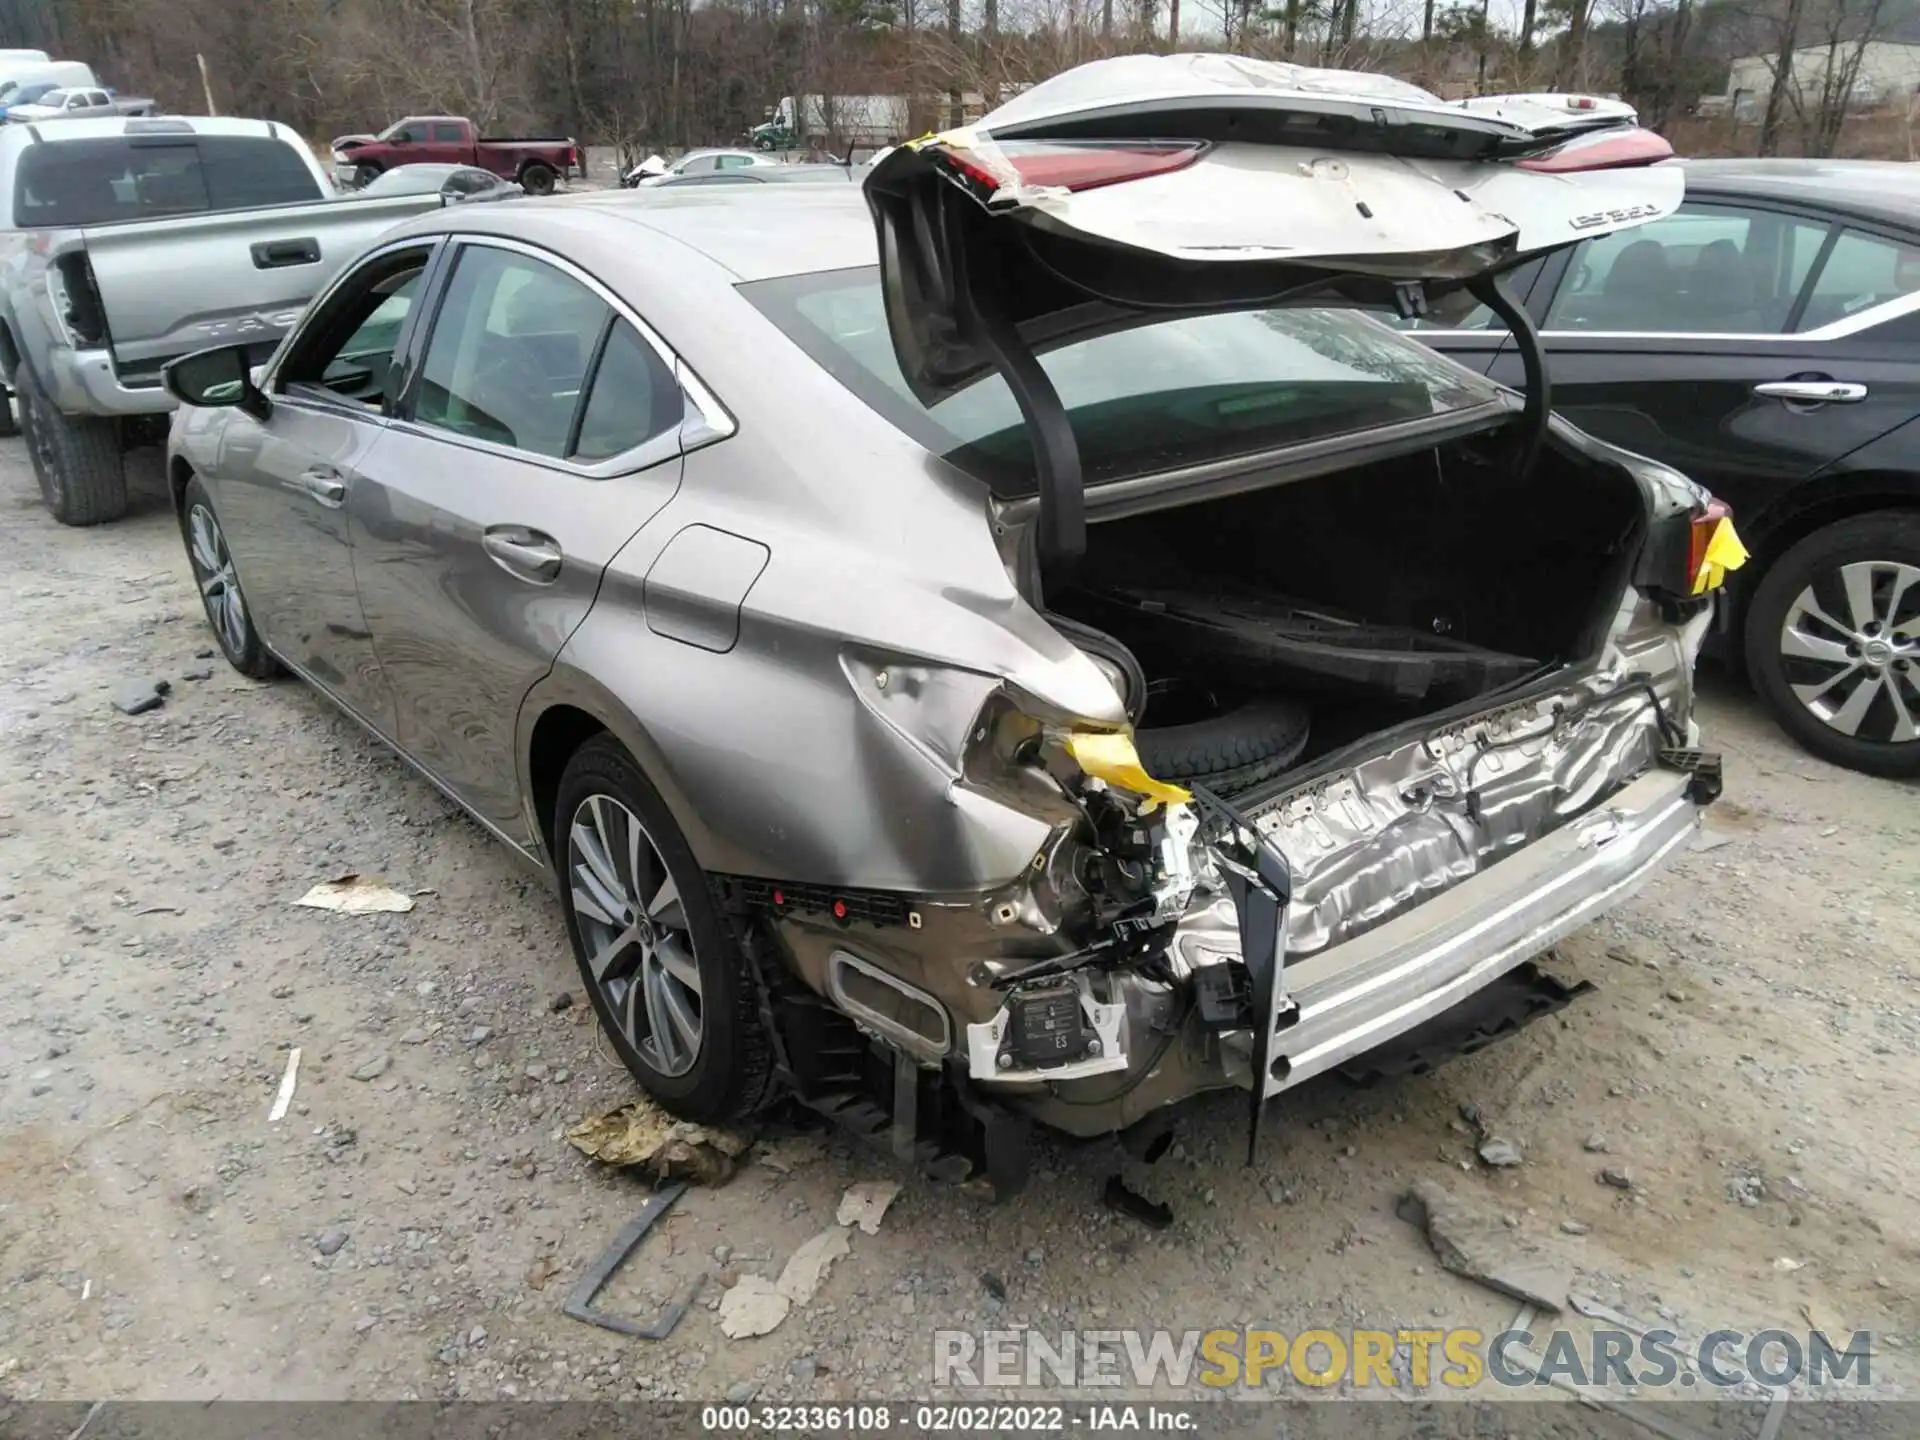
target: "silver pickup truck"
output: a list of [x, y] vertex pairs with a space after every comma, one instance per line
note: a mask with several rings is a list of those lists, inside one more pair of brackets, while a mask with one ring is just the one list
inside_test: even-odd
[[123, 456], [128, 445], [161, 438], [173, 401], [160, 382], [165, 362], [217, 343], [245, 343], [264, 361], [311, 298], [338, 268], [397, 222], [442, 203], [437, 194], [339, 198], [305, 144], [288, 127], [265, 121], [224, 118], [114, 118], [0, 126], [0, 370], [17, 401], [20, 425], [47, 506], [62, 523], [87, 526], [119, 518], [128, 506]]

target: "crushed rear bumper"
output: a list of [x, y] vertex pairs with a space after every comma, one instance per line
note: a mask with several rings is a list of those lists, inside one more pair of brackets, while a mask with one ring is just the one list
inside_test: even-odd
[[[1586, 815], [1395, 919], [1286, 968], [1287, 993], [1298, 1006], [1298, 1019], [1273, 1038], [1270, 1072], [1261, 1079], [1262, 1093], [1270, 1097], [1384, 1044], [1445, 1012], [1619, 903], [1693, 838], [1702, 815], [1690, 774], [1664, 769], [1646, 773]], [[1237, 1074], [1250, 1086], [1251, 1031], [1223, 1036], [1223, 1049], [1238, 1057]]]

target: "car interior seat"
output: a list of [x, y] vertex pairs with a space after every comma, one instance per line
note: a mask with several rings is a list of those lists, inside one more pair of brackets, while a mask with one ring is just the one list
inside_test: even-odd
[[1707, 332], [1738, 334], [1758, 333], [1766, 328], [1756, 304], [1756, 287], [1752, 271], [1739, 247], [1730, 239], [1718, 239], [1701, 248], [1690, 270], [1687, 303], [1694, 327]]

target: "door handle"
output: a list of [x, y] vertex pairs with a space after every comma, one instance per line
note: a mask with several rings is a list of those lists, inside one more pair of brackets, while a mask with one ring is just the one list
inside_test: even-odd
[[315, 467], [302, 473], [298, 482], [302, 489], [318, 502], [330, 508], [339, 508], [344, 502], [347, 487], [339, 472], [329, 467]]
[[1755, 395], [1801, 404], [1855, 403], [1867, 398], [1868, 388], [1864, 384], [1826, 380], [1789, 380], [1757, 384], [1754, 388]]
[[483, 545], [490, 557], [509, 572], [521, 578], [544, 584], [557, 579], [562, 569], [563, 555], [557, 542], [543, 533], [516, 526], [501, 526], [488, 528], [483, 534]]
[[257, 242], [249, 247], [254, 267], [260, 269], [282, 268], [319, 263], [322, 257], [319, 241], [314, 236]]

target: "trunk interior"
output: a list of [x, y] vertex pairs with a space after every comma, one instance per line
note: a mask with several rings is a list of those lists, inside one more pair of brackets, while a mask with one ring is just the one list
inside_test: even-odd
[[[1174, 726], [1187, 741], [1265, 706], [1270, 731], [1276, 704], [1291, 712], [1307, 739], [1278, 768], [1293, 768], [1372, 733], [1464, 702], [1597, 652], [1611, 621], [1644, 528], [1644, 501], [1629, 474], [1548, 442], [1528, 480], [1514, 475], [1511, 448], [1496, 434], [1351, 470], [1089, 526], [1087, 553], [1074, 588], [1053, 598], [1052, 610], [1121, 642], [1144, 670], [1147, 702], [1138, 718], [1142, 759], [1197, 778], [1208, 770], [1156, 744]], [[1245, 789], [1276, 774], [1274, 764], [1248, 769], [1246, 747], [1228, 745], [1219, 763], [1238, 772], [1222, 790]]]

